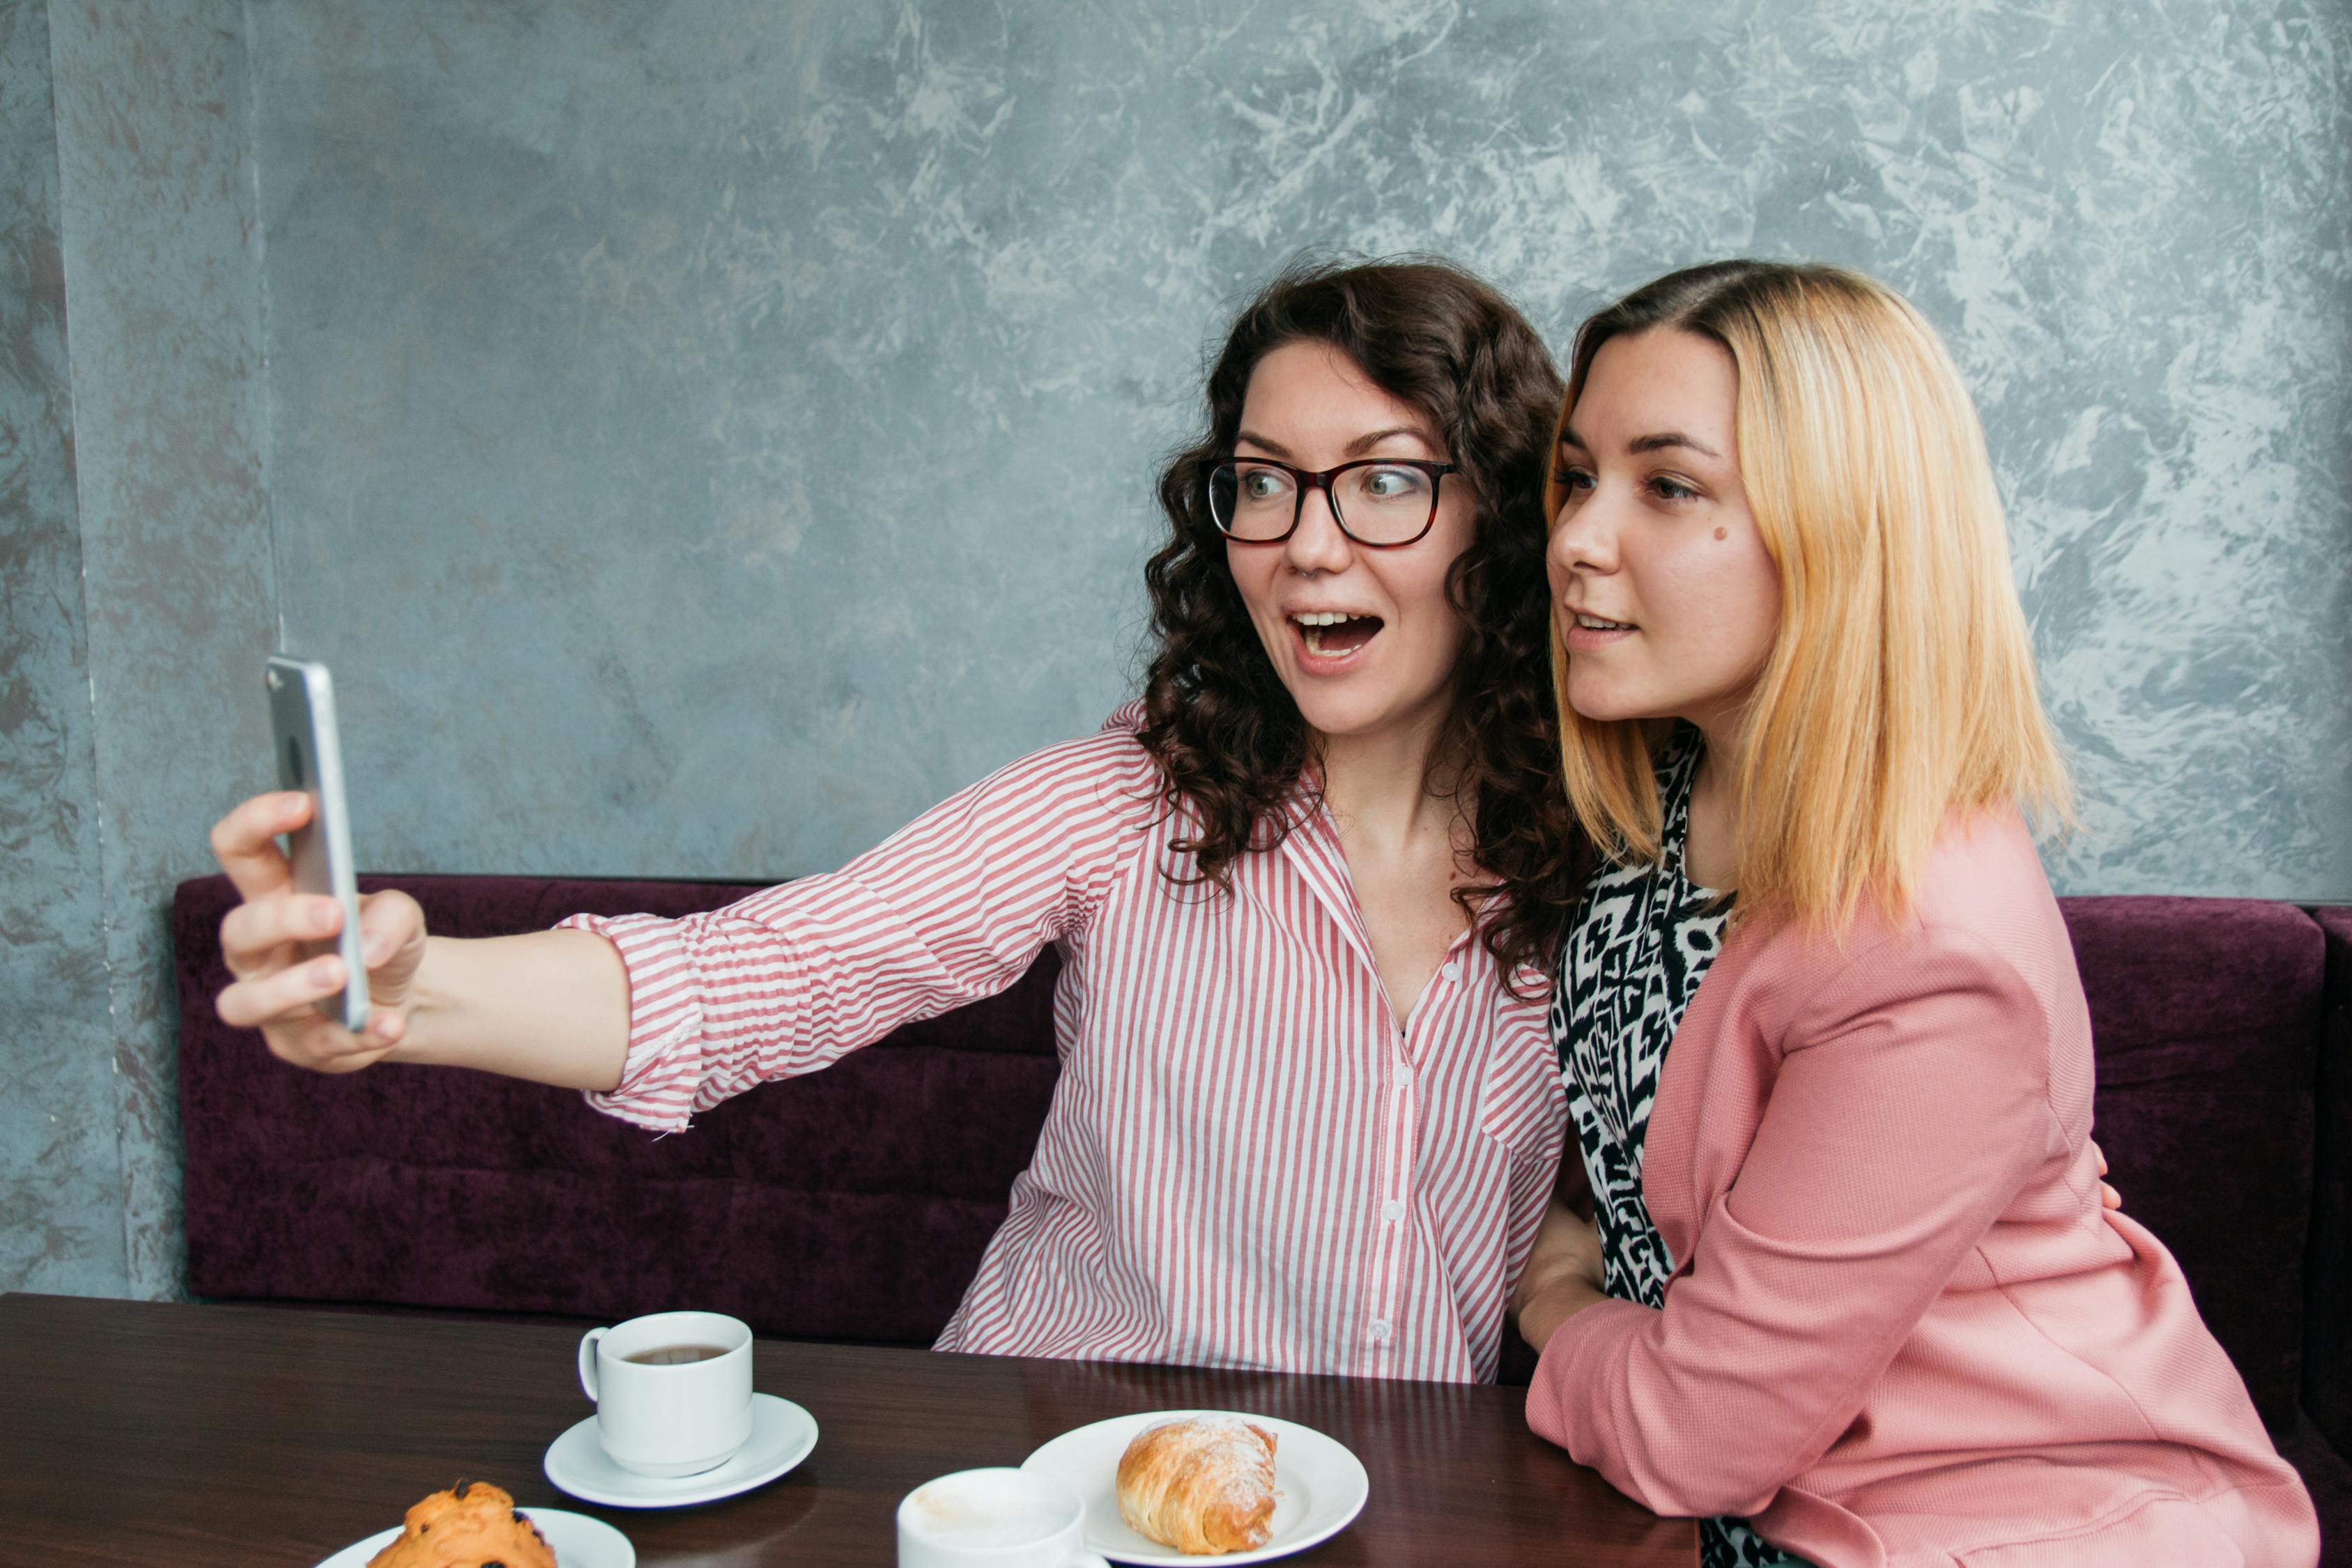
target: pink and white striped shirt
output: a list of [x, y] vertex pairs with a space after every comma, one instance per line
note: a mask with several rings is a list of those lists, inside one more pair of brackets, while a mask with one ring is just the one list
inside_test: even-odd
[[1457, 940], [1402, 1029], [1379, 980], [1336, 830], [1318, 808], [1276, 848], [1239, 858], [1230, 896], [1167, 880], [1185, 824], [1160, 805], [1157, 767], [1134, 735], [1128, 710], [1095, 736], [1045, 749], [962, 791], [836, 873], [799, 880], [687, 919], [573, 917], [619, 948], [632, 981], [632, 1031], [621, 1084], [590, 1102], [625, 1121], [664, 1131], [758, 1082], [814, 1071], [897, 1027], [1006, 988], [1050, 941], [1065, 958], [1054, 1007], [1061, 1075], [1030, 1167], [1014, 1181], [1009, 1212], [937, 1349], [1454, 1381], [1494, 1377], [1508, 1291], [1535, 1237], [1560, 1155], [1566, 1113], [1538, 973], [1523, 971], [1527, 1001], [1504, 991], [1495, 959], [1470, 932]]

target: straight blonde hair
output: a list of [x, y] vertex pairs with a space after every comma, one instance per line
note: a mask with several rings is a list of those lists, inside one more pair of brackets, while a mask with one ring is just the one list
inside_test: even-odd
[[[1678, 271], [1645, 286], [1587, 321], [1578, 335], [1562, 416], [1565, 428], [1602, 343], [1659, 327], [1696, 333], [1726, 348], [1737, 367], [1736, 438], [1745, 496], [1781, 583], [1781, 626], [1748, 703], [1736, 796], [1740, 826], [1738, 910], [1843, 929], [1865, 898], [1890, 920], [1906, 913], [1940, 829], [1955, 811], [2018, 806], [2063, 823], [2071, 808], [2068, 778], [2038, 696], [2032, 647], [2012, 576], [2000, 504], [1976, 410], [1942, 342], [1908, 301], [1868, 278], [1833, 267], [1734, 260]], [[1588, 720], [1568, 706], [1567, 657], [1557, 634], [1552, 644], [1567, 792], [1577, 816], [1601, 853], [1623, 864], [1659, 859], [1661, 827], [1654, 763], [1670, 721]], [[1555, 441], [1546, 495], [1555, 527], [1565, 498]]]

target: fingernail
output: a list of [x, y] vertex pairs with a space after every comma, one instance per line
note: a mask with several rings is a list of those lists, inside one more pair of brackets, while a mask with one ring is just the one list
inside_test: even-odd
[[336, 910], [333, 905], [322, 902], [312, 907], [309, 918], [310, 930], [314, 932], [323, 934], [329, 931], [334, 923]]
[[318, 961], [312, 971], [314, 981], [320, 985], [331, 985], [340, 984], [341, 980], [341, 965], [340, 958], [329, 957]]

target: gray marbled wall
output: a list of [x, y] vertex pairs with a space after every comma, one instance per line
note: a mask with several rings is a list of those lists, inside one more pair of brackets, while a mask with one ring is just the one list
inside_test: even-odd
[[1202, 341], [1233, 297], [1303, 245], [1444, 249], [1504, 282], [1559, 342], [1593, 303], [1670, 266], [1735, 251], [1835, 258], [1889, 278], [1942, 325], [1985, 407], [2057, 717], [2082, 774], [2084, 830], [2053, 859], [2064, 889], [2352, 896], [2352, 520], [2345, 490], [2352, 392], [2347, 16], [2298, 4], [1981, 5], [1959, 26], [1941, 0], [1804, 5], [1393, 3], [775, 5], [765, 0], [530, 7], [434, 0], [256, 7], [278, 503], [289, 636], [344, 672], [369, 859], [406, 868], [747, 875], [824, 868], [996, 763], [1093, 723], [1129, 689], [1153, 458], [1188, 428]]
[[[2083, 828], [2051, 858], [2062, 891], [2352, 896], [2352, 21], [2341, 5], [2133, 0], [2098, 7], [1885, 0], [1654, 5], [1108, 0], [1012, 5], [537, 0], [164, 0], [56, 7], [58, 132], [95, 710], [93, 763], [125, 1121], [119, 1178], [97, 1158], [47, 1212], [83, 1217], [109, 1182], [127, 1183], [127, 1289], [170, 1288], [172, 1147], [158, 914], [172, 879], [203, 865], [202, 824], [261, 771], [250, 664], [278, 613], [289, 645], [338, 668], [363, 859], [383, 868], [741, 877], [832, 865], [958, 784], [1025, 749], [1090, 727], [1130, 689], [1155, 458], [1189, 432], [1204, 342], [1238, 295], [1301, 247], [1444, 250], [1496, 277], [1559, 343], [1593, 305], [1668, 267], [1732, 252], [1840, 259], [1893, 280], [1939, 322], [1983, 405], [2053, 706], [2080, 772]], [[73, 616], [0, 622], [47, 693], [76, 678]], [[66, 1086], [89, 1060], [63, 1037], [8, 1045]], [[7, 1212], [0, 1286], [47, 1245]], [[48, 841], [59, 878], [87, 890], [88, 837]], [[0, 776], [0, 826], [37, 816], [15, 771]], [[0, 1197], [30, 1157], [0, 1122]], [[68, 573], [70, 520], [34, 568]], [[6, 1003], [39, 982], [8, 969]]]
[[74, 490], [71, 409], [47, 12], [40, 4], [0, 4], [0, 1288], [120, 1295], [127, 1284], [106, 976], [81, 546]]

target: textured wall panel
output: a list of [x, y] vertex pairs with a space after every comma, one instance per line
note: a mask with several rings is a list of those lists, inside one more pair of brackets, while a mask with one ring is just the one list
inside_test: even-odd
[[1153, 459], [1188, 429], [1201, 345], [1236, 293], [1303, 245], [1442, 249], [1494, 275], [1561, 342], [1586, 309], [1669, 266], [1734, 252], [1830, 258], [1867, 268], [1911, 293], [1944, 329], [1984, 406], [2055, 713], [2082, 773], [2084, 830], [2053, 857], [2063, 889], [2344, 896], [2352, 883], [2352, 527], [2345, 489], [2350, 346], [2346, 17], [2294, 5], [1941, 5], [1298, 4], [771, 5], [762, 0], [532, 6], [323, 1], [257, 9], [278, 510], [291, 636], [345, 671], [367, 860], [395, 868], [754, 876], [829, 866], [992, 763], [1091, 724], [1129, 689]]
[[239, 5], [221, 0], [154, 0], [134, 6], [58, 3], [51, 10], [65, 270], [72, 314], [71, 358], [108, 962], [128, 1289], [136, 1296], [173, 1295], [182, 1288], [175, 1026], [166, 913], [177, 880], [213, 868], [205, 832], [227, 803], [271, 781], [258, 672], [275, 633], [263, 463], [258, 234], [253, 223]]
[[71, 404], [58, 223], [58, 181], [46, 6], [0, 2], [0, 1289], [121, 1295], [126, 1283], [115, 1125], [79, 547], [73, 488]]

